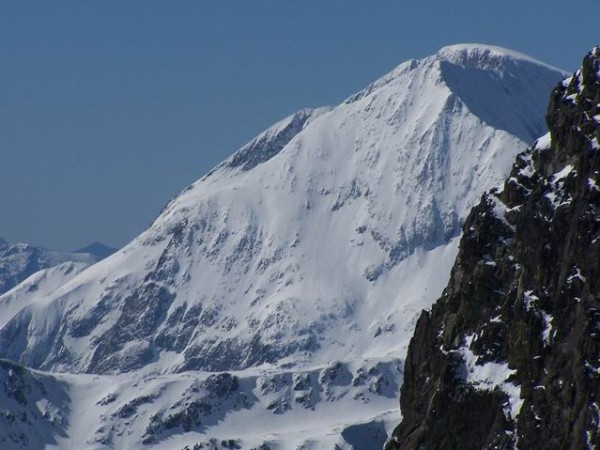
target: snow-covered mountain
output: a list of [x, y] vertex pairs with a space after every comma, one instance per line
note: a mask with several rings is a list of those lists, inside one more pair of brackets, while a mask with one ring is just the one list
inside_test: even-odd
[[[280, 437], [265, 438], [274, 422], [263, 421], [262, 427], [248, 418], [283, 413], [277, 428], [298, 436], [299, 446], [312, 435], [305, 429], [292, 427], [299, 419], [341, 430], [395, 408], [398, 400], [386, 390], [359, 391], [381, 375], [392, 389], [396, 363], [403, 358], [419, 312], [439, 296], [454, 260], [462, 221], [484, 191], [503, 181], [516, 154], [545, 130], [543, 119], [548, 90], [565, 75], [558, 70], [511, 51], [482, 45], [458, 45], [444, 48], [429, 58], [408, 61], [337, 107], [302, 110], [271, 127], [171, 201], [148, 229], [124, 248], [45, 295], [31, 299], [6, 316], [0, 331], [0, 356], [39, 369], [60, 372], [102, 374], [94, 379], [147, 387], [153, 393], [123, 421], [136, 424], [135, 436], [141, 442], [147, 426], [157, 433], [150, 445], [164, 445], [173, 433], [205, 429], [188, 417], [200, 417], [197, 408], [215, 412], [218, 406], [200, 406], [191, 398], [207, 392], [201, 385], [184, 398], [161, 395], [189, 371], [230, 372], [241, 382], [236, 388], [248, 400], [231, 407], [210, 434], [221, 438], [235, 431], [240, 436], [251, 432], [233, 423], [253, 423], [255, 433], [283, 449]], [[87, 436], [95, 446], [135, 439], [115, 434], [119, 414], [103, 416], [106, 427]], [[343, 448], [360, 448], [360, 443], [350, 444], [352, 433], [376, 433], [370, 424], [332, 442]], [[169, 422], [169, 411], [188, 411]], [[265, 372], [270, 383], [260, 381]], [[334, 414], [332, 404], [343, 409]]]
[[83, 251], [75, 252], [63, 252], [34, 246], [24, 243], [20, 243], [10, 244], [0, 237], [0, 294], [5, 293], [37, 271], [50, 268], [66, 262], [72, 262], [85, 263], [90, 265], [98, 261], [103, 258], [91, 253]]

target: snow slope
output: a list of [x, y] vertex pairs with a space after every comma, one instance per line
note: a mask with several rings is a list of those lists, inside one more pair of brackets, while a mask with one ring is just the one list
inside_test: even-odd
[[67, 437], [69, 397], [66, 391], [66, 386], [53, 376], [46, 374], [38, 374], [10, 361], [0, 360], [0, 448], [8, 450], [15, 449], [38, 449], [57, 444], [59, 440]]
[[[224, 414], [207, 429], [179, 414], [171, 437], [168, 411], [179, 411], [192, 400], [169, 396], [136, 410], [135, 424], [146, 424], [154, 416], [158, 435], [149, 445], [167, 448], [191, 444], [186, 428], [221, 438], [245, 436], [245, 449], [276, 429], [286, 436], [273, 436], [272, 448], [353, 448], [352, 436], [364, 436], [379, 429], [373, 424], [351, 428], [397, 406], [396, 395], [375, 395], [366, 408], [354, 382], [364, 361], [376, 361], [390, 370], [403, 358], [419, 311], [430, 306], [445, 285], [456, 253], [461, 223], [484, 191], [503, 181], [516, 154], [546, 130], [543, 121], [547, 92], [565, 74], [530, 58], [500, 48], [477, 45], [448, 46], [429, 58], [407, 62], [336, 107], [300, 111], [273, 126], [172, 200], [148, 229], [124, 248], [73, 278], [49, 294], [36, 297], [8, 315], [0, 329], [0, 355], [38, 369], [77, 374], [63, 376], [69, 386], [75, 412], [90, 404], [85, 392], [100, 392], [104, 383], [123, 383], [123, 394], [132, 395], [135, 386], [149, 385], [148, 396], [163, 392], [156, 379], [168, 387], [198, 371], [237, 374], [246, 382], [241, 390], [252, 406], [226, 405]], [[258, 388], [261, 370], [292, 379], [306, 373], [322, 374], [336, 360], [343, 374], [338, 398], [319, 394], [308, 412], [285, 404], [296, 405], [296, 394], [288, 387], [272, 397]], [[96, 448], [109, 438], [123, 448], [145, 439], [146, 425], [131, 430], [132, 437], [112, 435], [107, 431], [123, 426], [108, 420], [110, 427], [79, 436], [70, 428], [64, 447], [74, 442]], [[327, 380], [317, 374], [313, 392], [327, 392]], [[96, 387], [76, 388], [80, 380], [98, 380]], [[257, 429], [256, 441], [239, 426]], [[309, 430], [296, 426], [305, 420], [316, 425]], [[271, 421], [276, 410], [281, 409], [281, 420]]]
[[192, 371], [179, 374], [153, 375], [138, 378], [128, 375], [50, 374], [29, 369], [5, 360], [0, 360], [0, 444], [3, 450], [42, 448], [68, 450], [117, 448], [130, 449], [152, 448], [170, 450], [203, 444], [208, 448], [264, 448], [274, 450], [310, 449], [315, 450], [335, 448], [365, 450], [383, 445], [390, 427], [398, 420], [397, 398], [399, 371], [396, 363], [371, 360], [354, 361], [350, 364], [333, 363], [325, 367], [308, 369], [294, 373], [273, 369], [215, 373]]
[[90, 265], [88, 262], [78, 262], [68, 261], [50, 268], [40, 270], [32, 275], [12, 289], [0, 296], [0, 327], [2, 327], [22, 309], [33, 303], [37, 299], [45, 297], [51, 294]]

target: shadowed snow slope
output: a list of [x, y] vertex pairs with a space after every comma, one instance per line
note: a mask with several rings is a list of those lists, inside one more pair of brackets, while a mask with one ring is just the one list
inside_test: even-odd
[[284, 368], [323, 364], [333, 359], [403, 357], [418, 312], [431, 304], [447, 281], [463, 219], [482, 193], [505, 178], [516, 154], [524, 149], [525, 143], [544, 133], [545, 96], [563, 73], [524, 56], [498, 48], [475, 45], [448, 46], [429, 58], [409, 61], [335, 108], [302, 110], [269, 129], [170, 202], [153, 224], [129, 245], [70, 280], [55, 291], [25, 305], [0, 329], [0, 355], [36, 368], [57, 371], [114, 374], [137, 370], [162, 372], [239, 370], [266, 364]]

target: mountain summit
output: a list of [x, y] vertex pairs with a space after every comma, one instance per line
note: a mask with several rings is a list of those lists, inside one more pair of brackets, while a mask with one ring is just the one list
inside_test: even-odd
[[450, 281], [442, 296], [431, 309], [421, 315], [408, 351], [401, 395], [402, 423], [386, 448], [417, 449], [466, 449], [518, 448], [529, 449], [594, 448], [600, 445], [600, 369], [598, 365], [600, 354], [600, 104], [600, 48], [595, 48], [584, 58], [582, 67], [553, 90], [546, 117], [549, 133], [536, 140], [534, 146], [518, 156], [510, 174], [501, 188], [491, 190], [471, 212], [464, 226], [464, 232]]
[[[500, 183], [526, 142], [543, 133], [543, 97], [564, 73], [524, 56], [494, 47], [466, 45], [447, 47], [425, 59], [408, 61], [335, 108], [302, 110], [270, 128], [171, 201], [147, 230], [118, 252], [78, 276], [35, 305], [24, 306], [0, 331], [0, 355], [39, 369], [74, 372], [119, 373], [145, 368], [175, 373], [193, 368], [214, 371], [243, 369], [266, 364], [309, 365], [326, 363], [335, 358], [379, 357], [403, 353], [419, 310], [432, 302], [444, 285], [464, 218], [485, 190]], [[432, 276], [419, 267], [438, 268], [443, 274]]]

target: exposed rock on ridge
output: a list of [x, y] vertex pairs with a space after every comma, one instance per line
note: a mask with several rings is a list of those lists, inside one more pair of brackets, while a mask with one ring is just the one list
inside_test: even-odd
[[419, 449], [539, 449], [592, 448], [600, 443], [600, 209], [600, 48], [596, 48], [585, 57], [581, 69], [557, 86], [552, 93], [546, 118], [550, 133], [536, 141], [532, 148], [520, 155], [502, 189], [491, 190], [468, 217], [449, 284], [433, 308], [421, 315], [409, 348], [400, 402], [403, 420], [386, 448]]

